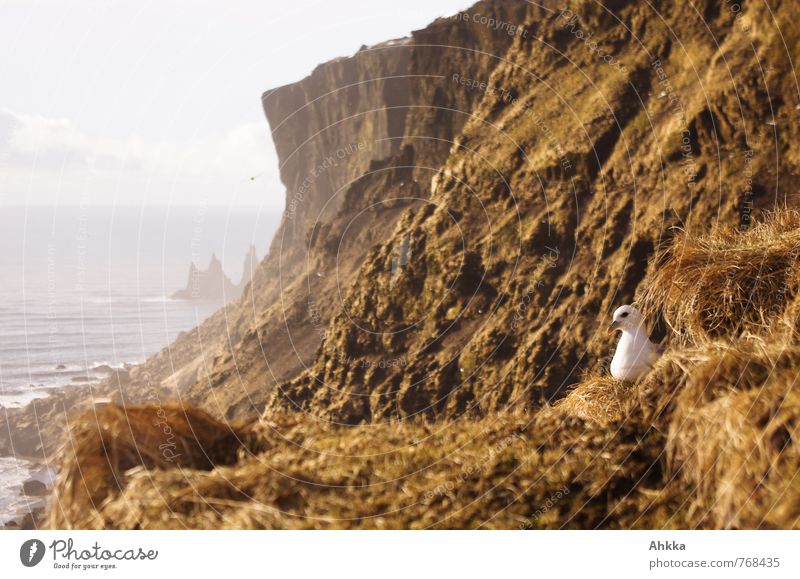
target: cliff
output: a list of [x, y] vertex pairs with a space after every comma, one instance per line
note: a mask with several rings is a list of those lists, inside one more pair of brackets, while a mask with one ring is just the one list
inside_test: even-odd
[[[660, 266], [646, 281], [642, 303], [649, 314], [662, 313], [670, 325], [670, 348], [638, 383], [622, 383], [601, 372], [587, 375], [555, 404], [538, 410], [490, 411], [484, 417], [434, 421], [408, 420], [340, 428], [303, 413], [274, 414], [247, 425], [226, 424], [185, 406], [100, 407], [71, 429], [73, 455], [64, 462], [47, 524], [55, 528], [230, 528], [234, 529], [341, 528], [492, 528], [791, 529], [800, 526], [800, 488], [796, 477], [800, 463], [800, 393], [795, 386], [800, 369], [800, 263], [800, 211], [779, 211], [746, 231], [722, 230], [697, 236], [680, 233], [651, 262]], [[161, 424], [170, 424], [170, 442], [164, 445]]]
[[[338, 423], [368, 423], [417, 417], [442, 418], [468, 413], [479, 415], [511, 406], [532, 407], [558, 399], [584, 372], [604, 366], [611, 347], [602, 330], [612, 308], [634, 299], [655, 249], [669, 241], [678, 227], [690, 233], [714, 227], [745, 228], [761, 209], [797, 204], [797, 154], [790, 138], [798, 124], [798, 96], [789, 57], [797, 48], [797, 37], [781, 35], [791, 11], [787, 4], [750, 5], [739, 15], [721, 1], [701, 5], [661, 4], [656, 9], [630, 1], [606, 6], [581, 3], [563, 11], [554, 4], [526, 6], [523, 14], [495, 20], [518, 24], [512, 41], [488, 51], [453, 41], [427, 61], [427, 46], [416, 52], [411, 62], [428, 62], [441, 79], [436, 87], [415, 83], [410, 93], [422, 111], [406, 120], [409, 161], [421, 183], [419, 201], [407, 207], [390, 226], [340, 293], [315, 362], [299, 376], [281, 387], [269, 404], [274, 411], [299, 409]], [[502, 3], [480, 3], [455, 19], [440, 21], [413, 37], [423, 45], [429, 36], [449, 38], [475, 25], [474, 16]], [[406, 242], [412, 256], [398, 277], [387, 265]], [[422, 158], [414, 144], [442, 138], [448, 151], [441, 163], [435, 146]], [[457, 102], [464, 124], [441, 122], [441, 112]], [[395, 195], [398, 177], [381, 184], [382, 200]], [[508, 34], [483, 27], [483, 35], [507, 38]]]
[[[240, 300], [227, 306], [224, 316], [218, 315], [145, 365], [149, 378], [171, 386], [215, 415], [233, 418], [252, 416], [263, 409], [276, 386], [299, 375], [313, 364], [331, 318], [341, 310], [341, 298], [370, 250], [384, 243], [405, 210], [419, 208], [430, 195], [430, 182], [449, 152], [452, 136], [460, 132], [480, 94], [468, 91], [451, 91], [447, 71], [457, 68], [469, 71], [493, 66], [491, 54], [502, 54], [513, 44], [513, 35], [492, 33], [483, 25], [443, 18], [410, 37], [364, 48], [350, 58], [341, 58], [321, 65], [300, 82], [263, 93], [262, 101], [279, 157], [281, 178], [286, 186], [286, 211], [266, 258], [262, 261]], [[515, 19], [524, 12], [518, 1], [478, 3], [481, 12], [499, 20]], [[432, 110], [425, 104], [431, 98], [441, 99]], [[446, 46], [436, 40], [441, 37], [453, 45]], [[177, 358], [178, 372], [171, 370]]]
[[[252, 278], [238, 299], [230, 301], [206, 321], [131, 371], [126, 401], [149, 401], [155, 391], [161, 400], [180, 399], [203, 407], [217, 417], [253, 419], [264, 410], [276, 387], [304, 373], [316, 362], [331, 319], [342, 310], [342, 298], [369, 252], [386, 244], [406, 210], [418, 211], [430, 197], [432, 180], [449, 155], [454, 136], [460, 134], [483, 95], [475, 90], [453, 90], [452, 71], [478, 78], [495, 68], [515, 41], [515, 36], [467, 19], [443, 18], [406, 38], [364, 48], [354, 55], [322, 64], [302, 81], [265, 92], [261, 99], [280, 160], [280, 175], [286, 187], [286, 212], [266, 257], [252, 272]], [[476, 3], [472, 13], [500, 22], [522, 22], [530, 9], [515, 0]], [[41, 405], [57, 414], [64, 405], [55, 399], [41, 401]], [[12, 414], [6, 419], [13, 424], [16, 414], [27, 423], [31, 410]], [[61, 431], [60, 422], [48, 428], [48, 441]], [[107, 384], [112, 393], [117, 385]]]

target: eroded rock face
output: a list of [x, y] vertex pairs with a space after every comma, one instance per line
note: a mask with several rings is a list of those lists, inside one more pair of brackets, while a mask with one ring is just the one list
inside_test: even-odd
[[355, 423], [421, 416], [429, 418], [539, 403], [560, 396], [583, 369], [603, 363], [614, 347], [600, 330], [613, 307], [634, 299], [652, 253], [676, 228], [745, 227], [750, 216], [778, 204], [794, 205], [800, 154], [792, 139], [798, 127], [798, 93], [788, 57], [800, 58], [789, 3], [748, 4], [736, 13], [722, 0], [694, 5], [624, 1], [601, 4], [497, 1], [482, 1], [453, 18], [440, 19], [407, 39], [385, 43], [319, 66], [306, 80], [265, 93], [263, 102], [279, 155], [288, 209], [271, 247], [241, 298], [132, 372], [133, 381], [169, 390], [221, 417], [254, 417], [263, 410], [302, 410], [336, 422]]
[[283, 234], [291, 241], [306, 245], [305, 236], [321, 211], [335, 215], [344, 197], [342, 189], [368, 171], [371, 161], [389, 157], [400, 149], [405, 128], [405, 119], [410, 101], [409, 61], [411, 47], [408, 38], [363, 49], [350, 58], [342, 58], [320, 65], [306, 78], [299, 82], [266, 92], [262, 97], [263, 106], [280, 161], [280, 176], [287, 189], [286, 217]]
[[[447, 91], [451, 83], [444, 76], [454, 69], [473, 71], [490, 68], [513, 42], [513, 36], [490, 34], [484, 24], [467, 25], [454, 19], [442, 19], [409, 38], [362, 49], [354, 56], [319, 65], [307, 79], [263, 94], [262, 100], [279, 156], [281, 176], [287, 188], [284, 219], [265, 260], [261, 263], [239, 302], [227, 306], [224, 316], [215, 316], [192, 336], [175, 344], [170, 352], [179, 352], [179, 370], [167, 379], [189, 398], [215, 414], [232, 418], [251, 416], [262, 409], [275, 386], [299, 375], [313, 365], [331, 319], [341, 308], [343, 298], [366, 256], [387, 242], [404, 212], [425, 206], [430, 196], [430, 182], [449, 155], [453, 137], [461, 132], [481, 94], [474, 91]], [[509, 1], [480, 4], [481, 13], [502, 21], [523, 13], [518, 2]], [[159, 379], [168, 374], [167, 351], [149, 373]]]

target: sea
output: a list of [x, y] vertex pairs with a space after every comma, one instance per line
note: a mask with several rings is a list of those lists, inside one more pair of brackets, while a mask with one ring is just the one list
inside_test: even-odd
[[[194, 328], [223, 304], [170, 299], [171, 294], [187, 285], [191, 262], [204, 269], [215, 253], [229, 278], [238, 284], [244, 272], [246, 253], [252, 244], [261, 260], [280, 221], [280, 212], [256, 207], [216, 207], [203, 205], [174, 207], [80, 206], [39, 207], [0, 207], [0, 411], [24, 405], [51, 392], [102, 379], [109, 370], [141, 362], [173, 341], [179, 333]], [[20, 493], [23, 481], [34, 478], [49, 484], [52, 471], [18, 457], [0, 457], [0, 524], [30, 505]]]

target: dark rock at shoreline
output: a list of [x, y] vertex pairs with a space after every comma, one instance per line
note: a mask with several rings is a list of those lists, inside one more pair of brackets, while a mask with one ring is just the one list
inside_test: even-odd
[[41, 507], [32, 509], [22, 517], [18, 527], [22, 530], [35, 530], [39, 528], [44, 514], [44, 508]]
[[66, 366], [63, 364], [58, 364], [55, 368], [55, 370], [59, 371], [60, 370], [66, 370]]
[[49, 492], [46, 484], [38, 480], [34, 479], [30, 479], [23, 483], [22, 494], [26, 496], [33, 497], [39, 497], [44, 496]]
[[43, 501], [39, 501], [34, 505], [30, 505], [28, 509], [23, 512], [18, 512], [15, 517], [0, 525], [0, 529], [7, 530], [36, 530], [40, 528], [45, 514], [45, 506]]

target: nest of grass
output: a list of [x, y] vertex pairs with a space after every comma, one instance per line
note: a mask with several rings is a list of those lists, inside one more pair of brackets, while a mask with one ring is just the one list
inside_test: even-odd
[[732, 337], [750, 333], [763, 335], [770, 332], [773, 325], [797, 296], [800, 285], [800, 268], [797, 263], [800, 252], [800, 211], [782, 211], [770, 215], [747, 231], [733, 230], [720, 230], [704, 236], [690, 236], [682, 232], [676, 235], [671, 245], [657, 255], [655, 271], [646, 283], [646, 289], [641, 301], [643, 308], [651, 319], [660, 314], [684, 344], [699, 344], [725, 336]]
[[124, 407], [113, 404], [96, 405], [93, 411], [71, 422], [67, 440], [61, 451], [61, 469], [54, 488], [54, 500], [49, 504], [48, 525], [52, 528], [92, 528], [103, 527], [96, 519], [98, 506], [125, 487], [130, 471], [143, 470], [192, 469], [211, 470], [215, 465], [234, 464], [237, 460], [237, 451], [251, 438], [246, 430], [220, 423], [201, 410], [173, 405], [139, 405]]
[[586, 377], [583, 381], [572, 388], [565, 397], [556, 402], [553, 407], [553, 411], [564, 416], [573, 417], [587, 421], [591, 421], [603, 426], [619, 422], [627, 416], [632, 400], [632, 387], [627, 384], [608, 375], [596, 375]]

